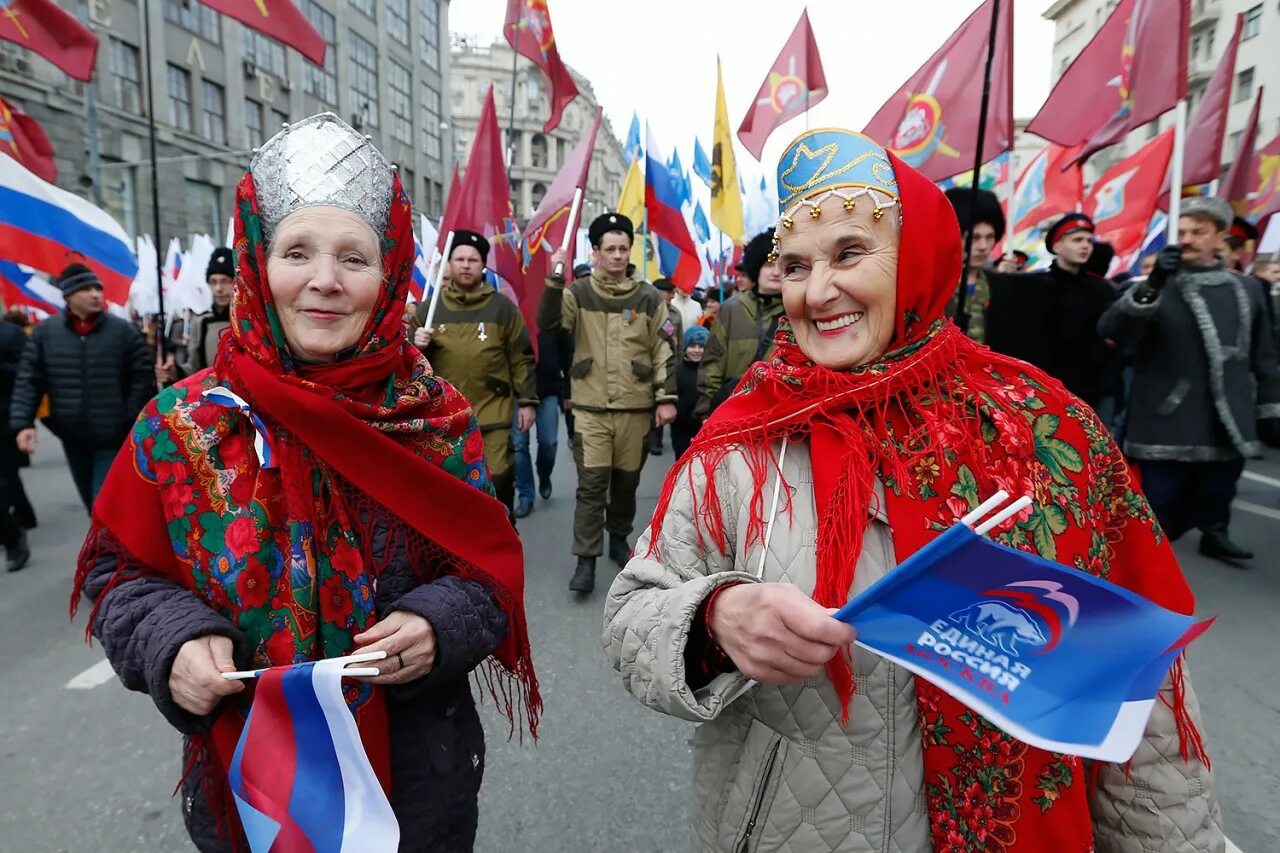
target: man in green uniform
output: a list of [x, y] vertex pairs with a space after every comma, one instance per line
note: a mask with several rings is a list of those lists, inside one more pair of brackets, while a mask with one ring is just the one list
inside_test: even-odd
[[[579, 559], [569, 589], [584, 594], [593, 591], [596, 561], [603, 551], [603, 530], [610, 532], [609, 557], [621, 567], [629, 559], [639, 480], [650, 426], [670, 424], [675, 416], [675, 385], [674, 354], [664, 328], [668, 320], [667, 306], [653, 285], [629, 277], [626, 272], [633, 236], [633, 224], [622, 214], [604, 214], [589, 225], [589, 237], [593, 250], [593, 272], [568, 284], [549, 278], [538, 309], [538, 325], [543, 331], [571, 333], [574, 337], [574, 362], [570, 370], [574, 416], [574, 455], [578, 473], [573, 552]], [[551, 260], [553, 266], [564, 263], [563, 253], [555, 253]]]
[[511, 511], [514, 503], [515, 472], [511, 438], [514, 401], [518, 399], [517, 428], [526, 432], [535, 420], [537, 401], [530, 337], [517, 305], [484, 282], [484, 270], [490, 246], [485, 237], [473, 231], [457, 230], [449, 257], [449, 276], [443, 286], [432, 327], [424, 327], [428, 303], [422, 302], [415, 313], [414, 343], [426, 355], [436, 373], [453, 384], [473, 406], [484, 441], [486, 460], [498, 499]]
[[781, 297], [782, 275], [779, 263], [768, 263], [768, 257], [772, 251], [772, 231], [766, 231], [753, 238], [744, 249], [739, 269], [752, 286], [725, 301], [711, 330], [711, 336], [704, 353], [699, 384], [699, 399], [694, 411], [695, 417], [703, 421], [734, 389], [752, 363], [768, 357], [772, 351], [774, 334], [783, 311]]
[[[973, 192], [971, 187], [953, 187], [945, 192], [955, 211], [963, 234], [972, 228], [972, 238], [966, 278], [967, 292], [965, 306], [968, 325], [958, 322], [972, 340], [985, 344], [985, 323], [987, 311], [993, 297], [1000, 298], [1009, 280], [1004, 272], [1017, 269], [1011, 253], [1007, 253], [1001, 271], [997, 272], [987, 266], [992, 250], [1005, 234], [1006, 221], [998, 199], [991, 191], [979, 189], [976, 195], [976, 204], [972, 202]], [[948, 316], [955, 316], [958, 300], [957, 295], [952, 297], [947, 309]]]

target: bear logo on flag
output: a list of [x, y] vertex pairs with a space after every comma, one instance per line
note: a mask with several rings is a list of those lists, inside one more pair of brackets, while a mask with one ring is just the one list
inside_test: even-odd
[[1019, 654], [1018, 645], [1020, 641], [1028, 646], [1039, 647], [1046, 645], [1048, 641], [1036, 620], [1027, 611], [999, 600], [985, 600], [950, 614], [950, 620], [976, 635], [987, 643], [1015, 656]]

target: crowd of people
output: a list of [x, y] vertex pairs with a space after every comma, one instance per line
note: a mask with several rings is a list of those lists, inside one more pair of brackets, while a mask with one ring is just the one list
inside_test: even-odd
[[[215, 250], [207, 271], [214, 307], [173, 333], [159, 358], [137, 327], [104, 311], [101, 283], [76, 263], [57, 278], [68, 308], [29, 331], [0, 322], [0, 382], [14, 439], [0, 455], [0, 536], [12, 572], [31, 559], [25, 531], [36, 523], [18, 476], [42, 422], [59, 438], [91, 522], [74, 593], [92, 602], [91, 627], [126, 686], [149, 694], [184, 739], [184, 819], [200, 850], [232, 850], [241, 830], [223, 789], [247, 705], [245, 687], [222, 672], [380, 650], [379, 673], [348, 692], [348, 703], [401, 826], [402, 850], [470, 849], [485, 751], [468, 674], [482, 665], [501, 681], [499, 709], [535, 731], [541, 706], [526, 626], [519, 527], [551, 493], [563, 418], [577, 473], [568, 589], [591, 596], [602, 556], [618, 566], [605, 602], [604, 646], [630, 692], [652, 709], [704, 724], [695, 738], [695, 836], [701, 849], [837, 847], [890, 837], [898, 849], [978, 849], [989, 833], [1052, 840], [1061, 849], [1212, 849], [1222, 832], [1212, 775], [1198, 735], [1198, 702], [1180, 662], [1131, 764], [1096, 768], [1028, 746], [990, 726], [945, 693], [851, 643], [855, 632], [829, 615], [977, 503], [954, 489], [961, 480], [1057, 503], [1062, 523], [1021, 545], [1187, 612], [1193, 605], [1168, 542], [1199, 528], [1203, 554], [1238, 562], [1253, 555], [1227, 535], [1231, 502], [1246, 459], [1280, 443], [1280, 380], [1273, 303], [1280, 259], [1259, 257], [1240, 272], [1241, 229], [1228, 205], [1210, 197], [1184, 200], [1175, 244], [1150, 257], [1141, 275], [1105, 278], [1110, 258], [1087, 215], [1068, 211], [1045, 232], [1053, 265], [1030, 273], [1014, 251], [992, 259], [1006, 227], [994, 195], [940, 189], [855, 131], [813, 130], [791, 145], [827, 145], [847, 168], [780, 174], [779, 223], [746, 244], [733, 281], [694, 294], [638, 276], [630, 263], [635, 224], [614, 212], [589, 222], [590, 262], [545, 282], [531, 331], [518, 305], [484, 282], [490, 243], [477, 231], [456, 231], [436, 312], [408, 303], [411, 206], [385, 157], [329, 113], [288, 126], [257, 151], [237, 194], [236, 247]], [[669, 434], [674, 456], [655, 514], [635, 539], [640, 472]], [[1161, 810], [1143, 810], [1134, 791], [1161, 791]], [[956, 293], [966, 236], [970, 244], [963, 302]], [[768, 775], [770, 804], [751, 780]]]

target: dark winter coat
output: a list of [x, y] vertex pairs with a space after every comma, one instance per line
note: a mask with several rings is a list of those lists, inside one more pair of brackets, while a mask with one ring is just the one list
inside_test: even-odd
[[[495, 650], [507, 633], [507, 618], [486, 589], [474, 582], [446, 576], [425, 585], [416, 584], [402, 544], [379, 578], [376, 588], [378, 617], [398, 610], [417, 614], [430, 621], [438, 642], [434, 669], [416, 681], [387, 688], [392, 787], [391, 804], [400, 826], [401, 851], [465, 851], [473, 848], [478, 816], [477, 798], [484, 770], [484, 738], [467, 675]], [[233, 623], [207, 606], [197, 595], [164, 578], [146, 577], [117, 583], [99, 605], [92, 629], [126, 688], [149, 694], [166, 720], [185, 736], [209, 732], [218, 712], [200, 717], [179, 708], [170, 693], [167, 680], [182, 643], [207, 635], [227, 636], [235, 643], [237, 666], [249, 668], [245, 637]], [[192, 772], [184, 783], [183, 807], [186, 826], [198, 849], [210, 853], [229, 850], [198, 787], [199, 772]], [[113, 556], [105, 556], [91, 569], [84, 587], [91, 601], [102, 595], [117, 565]], [[386, 526], [375, 527], [373, 550], [375, 561], [380, 560], [388, 540]]]
[[87, 335], [79, 335], [65, 314], [54, 315], [39, 324], [26, 344], [15, 385], [8, 423], [13, 432], [32, 426], [42, 397], [48, 393], [51, 412], [45, 423], [62, 441], [104, 450], [119, 448], [142, 408], [155, 393], [154, 374], [148, 349], [142, 335], [129, 322], [104, 312], [97, 317]]
[[1184, 266], [1160, 291], [1155, 301], [1145, 305], [1134, 300], [1139, 288], [1131, 288], [1106, 311], [1099, 322], [1099, 333], [1119, 343], [1136, 347], [1132, 396], [1129, 402], [1124, 452], [1133, 459], [1160, 461], [1224, 461], [1261, 454], [1256, 422], [1263, 418], [1280, 418], [1280, 377], [1274, 340], [1259, 289], [1240, 276], [1223, 269], [1220, 263], [1211, 267]]
[[540, 331], [538, 335], [538, 352], [535, 367], [536, 391], [539, 398], [557, 397], [562, 401], [570, 398], [570, 369], [573, 363], [574, 345], [573, 336], [569, 334]]
[[700, 364], [691, 362], [681, 357], [677, 367], [677, 413], [673, 425], [691, 433], [697, 431], [701, 422], [695, 413], [699, 397], [699, 378]]
[[1111, 350], [1098, 331], [1098, 321], [1116, 298], [1116, 291], [1108, 281], [1085, 271], [1070, 274], [1055, 262], [1049, 269], [1041, 272], [999, 277], [993, 280], [985, 318], [985, 344], [994, 351], [1020, 359], [1040, 368], [1059, 380], [1071, 392], [1093, 407], [1112, 390], [1104, 387]]
[[[12, 399], [13, 391], [22, 356], [28, 341], [28, 337], [21, 327], [11, 322], [0, 320], [0, 406], [7, 425]], [[9, 471], [18, 467], [24, 455], [18, 449], [11, 436], [6, 432], [0, 439], [0, 470]]]

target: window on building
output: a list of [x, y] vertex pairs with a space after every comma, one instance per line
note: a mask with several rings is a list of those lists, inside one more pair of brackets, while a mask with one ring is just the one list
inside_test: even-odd
[[263, 131], [263, 108], [261, 104], [249, 98], [245, 98], [244, 104], [245, 114], [245, 122], [250, 146], [260, 145], [267, 138]]
[[187, 232], [195, 234], [220, 234], [225, 227], [226, 220], [222, 218], [220, 208], [220, 195], [217, 186], [187, 179], [185, 187], [185, 194], [187, 218]]
[[1252, 67], [1236, 73], [1235, 89], [1233, 101], [1237, 103], [1250, 100], [1253, 93], [1254, 71]]
[[545, 168], [549, 165], [547, 161], [548, 151], [546, 138], [541, 134], [534, 134], [531, 138], [530, 144], [531, 160], [531, 165], [536, 168]]
[[273, 135], [281, 129], [283, 125], [289, 121], [287, 113], [275, 109], [271, 109], [271, 124], [267, 129], [267, 137]]
[[1258, 4], [1245, 12], [1245, 18], [1242, 33], [1241, 40], [1247, 40], [1257, 36], [1260, 34], [1261, 25], [1263, 13], [1263, 4]]
[[302, 7], [309, 21], [326, 41], [327, 45], [323, 67], [304, 59], [305, 76], [304, 85], [305, 92], [330, 105], [336, 105], [338, 100], [336, 67], [337, 55], [335, 17], [313, 0], [303, 0]]
[[1198, 35], [1192, 38], [1190, 53], [1190, 57], [1193, 61], [1199, 58], [1201, 43], [1201, 39]]
[[428, 158], [440, 161], [442, 148], [441, 137], [441, 100], [440, 91], [429, 85], [420, 86], [422, 94], [423, 120], [422, 126], [423, 132], [423, 147]]
[[1239, 156], [1240, 152], [1240, 147], [1243, 134], [1243, 131], [1238, 131], [1230, 134], [1228, 138], [1228, 156], [1233, 159]]
[[546, 194], [547, 188], [543, 183], [534, 183], [531, 189], [531, 195], [530, 202], [533, 209], [536, 210], [538, 206], [542, 201]]
[[[104, 168], [102, 186], [104, 210], [120, 223], [132, 238], [138, 234], [138, 215], [136, 191], [136, 174], [134, 169], [130, 167]], [[104, 159], [103, 166], [111, 165]]]
[[410, 39], [409, 16], [409, 0], [387, 0], [386, 6], [387, 16], [387, 29], [390, 36], [399, 43], [408, 46]]
[[204, 79], [201, 86], [202, 130], [207, 141], [222, 144], [226, 144], [226, 111], [224, 90], [222, 86]]
[[376, 127], [378, 123], [378, 54], [376, 46], [351, 30], [349, 89], [351, 109], [362, 125]]
[[1214, 54], [1215, 26], [1210, 26], [1204, 33], [1205, 43], [1205, 55], [1207, 59], [1213, 58]]
[[422, 59], [428, 67], [434, 70], [439, 70], [440, 64], [440, 44], [438, 0], [420, 0], [420, 29], [421, 53]]
[[370, 18], [376, 20], [376, 7], [375, 0], [350, 0], [350, 5], [358, 10]]
[[193, 131], [192, 116], [192, 97], [190, 76], [189, 72], [170, 63], [167, 67], [167, 79], [169, 95], [170, 113], [170, 124], [176, 128], [187, 131]]
[[285, 78], [286, 70], [285, 49], [280, 43], [246, 27], [242, 27], [243, 45], [244, 58], [253, 62], [260, 68], [281, 78]]
[[116, 107], [133, 114], [142, 115], [142, 92], [140, 72], [139, 48], [112, 37], [108, 45], [108, 71], [110, 76], [108, 85], [112, 101]]
[[416, 176], [412, 169], [400, 167], [399, 172], [404, 190], [409, 197], [411, 205], [417, 200]]
[[428, 214], [433, 217], [438, 216], [443, 210], [444, 201], [442, 183], [435, 181], [427, 181], [427, 202]]
[[163, 11], [165, 20], [191, 32], [214, 44], [221, 44], [219, 17], [217, 13], [195, 0], [164, 0]]
[[409, 70], [393, 60], [387, 62], [390, 104], [389, 109], [391, 120], [390, 130], [392, 138], [407, 145], [412, 145], [412, 121], [411, 74]]

